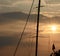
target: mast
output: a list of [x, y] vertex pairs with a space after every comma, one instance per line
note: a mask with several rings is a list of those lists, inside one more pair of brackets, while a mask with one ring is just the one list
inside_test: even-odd
[[42, 1], [39, 0], [38, 7], [38, 11], [37, 20], [37, 24], [36, 35], [36, 47], [35, 56], [38, 56], [38, 37], [39, 25], [39, 20], [40, 8], [40, 2]]

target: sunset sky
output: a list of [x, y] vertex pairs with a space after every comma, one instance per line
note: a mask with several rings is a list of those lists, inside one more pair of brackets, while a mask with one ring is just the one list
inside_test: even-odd
[[[33, 0], [0, 0], [0, 13], [9, 12], [18, 11], [27, 13], [29, 11], [31, 4]], [[45, 6], [44, 8], [41, 8], [41, 11], [47, 13], [48, 12], [50, 14], [60, 14], [60, 13], [57, 12], [60, 12], [60, 0], [41, 0], [41, 4]], [[35, 13], [36, 11], [36, 9], [34, 7], [38, 6], [38, 0], [35, 0], [33, 8], [35, 9], [33, 9]]]
[[[24, 28], [28, 14], [33, 0], [0, 0], [0, 56], [13, 56], [13, 54], [14, 54], [17, 43], [18, 43], [21, 36], [21, 34]], [[52, 50], [51, 51], [51, 47], [53, 43], [54, 42], [56, 46], [56, 50], [60, 49], [60, 0], [41, 0], [41, 5], [45, 7], [43, 7], [39, 8], [41, 9], [40, 14], [41, 12], [40, 16], [41, 16], [40, 20], [39, 31], [38, 48], [38, 56], [49, 56]], [[28, 21], [27, 25], [23, 34], [23, 37], [21, 38], [21, 42], [17, 51], [16, 56], [35, 56], [35, 48], [36, 40], [35, 42], [36, 38], [35, 40], [36, 36], [35, 38], [36, 34], [36, 20], [37, 14], [36, 16], [37, 10], [37, 8], [36, 8], [38, 5], [38, 0], [34, 0], [34, 3], [30, 17]], [[7, 13], [10, 12], [12, 13]]]

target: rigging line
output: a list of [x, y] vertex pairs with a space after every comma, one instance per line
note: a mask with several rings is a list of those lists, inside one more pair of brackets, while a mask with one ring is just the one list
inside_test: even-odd
[[27, 19], [23, 30], [21, 34], [21, 36], [19, 40], [14, 53], [13, 56], [15, 56], [20, 43], [24, 32], [28, 22], [28, 20], [30, 16], [31, 11], [34, 3], [34, 0], [33, 0], [29, 13]]

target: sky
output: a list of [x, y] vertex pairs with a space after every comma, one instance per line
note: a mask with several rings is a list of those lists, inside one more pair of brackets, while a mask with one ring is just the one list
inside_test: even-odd
[[[15, 21], [14, 22], [12, 21], [12, 22], [9, 22], [5, 24], [5, 23], [4, 24], [0, 24], [0, 47], [1, 47], [0, 49], [0, 56], [12, 56], [14, 52], [17, 42], [18, 41], [17, 36], [19, 38], [18, 36], [20, 36], [21, 35], [21, 33], [24, 27], [25, 24], [25, 20], [24, 21], [19, 21], [17, 20]], [[30, 8], [33, 0], [0, 0], [0, 13], [7, 13], [7, 12], [24, 12], [24, 13], [28, 13]], [[60, 15], [60, 0], [41, 0], [41, 5], [43, 5], [45, 7], [41, 8], [41, 11], [40, 11], [43, 14], [48, 16], [53, 16], [53, 15]], [[31, 39], [32, 37], [32, 35], [35, 36], [36, 28], [35, 28], [36, 27], [36, 24], [34, 23], [29, 22], [29, 24], [28, 23], [29, 27], [28, 26], [26, 27], [23, 37], [29, 37], [29, 40], [25, 38], [23, 39], [24, 40], [24, 42], [22, 40], [23, 44], [22, 45], [26, 44], [27, 43], [28, 46], [29, 46], [29, 44], [32, 45], [33, 47], [31, 50], [30, 49], [31, 47], [29, 49], [26, 49], [27, 47], [25, 47], [26, 48], [21, 51], [21, 49], [18, 49], [19, 50], [19, 52], [16, 53], [20, 54], [20, 50], [21, 52], [24, 51], [24, 53], [28, 50], [30, 50], [30, 51], [34, 49], [34, 46], [33, 45], [35, 43], [35, 39], [33, 37], [34, 41]], [[48, 42], [49, 40], [46, 40], [50, 38], [44, 38], [44, 36], [46, 37], [49, 37], [50, 36], [50, 37], [54, 37], [53, 39], [55, 40], [56, 43], [55, 43], [57, 47], [56, 47], [58, 49], [60, 48], [60, 45], [59, 44], [60, 44], [60, 39], [59, 38], [60, 37], [60, 33], [58, 35], [57, 34], [53, 36], [50, 36], [51, 34], [50, 35], [44, 35], [40, 37], [43, 37], [43, 38], [40, 38], [39, 41], [41, 41], [41, 42], [39, 42], [39, 50], [38, 50], [39, 51], [39, 56], [41, 55], [42, 56], [46, 55], [47, 56], [47, 54], [46, 53], [48, 52], [47, 49], [50, 50], [48, 49], [48, 45], [49, 43]], [[37, 12], [37, 9], [35, 7], [37, 7], [38, 6], [38, 0], [36, 0], [34, 1], [34, 5], [32, 9], [32, 12], [35, 13]], [[24, 55], [24, 56], [29, 56], [29, 55], [26, 55], [22, 53], [23, 55], [21, 55], [22, 56]], [[40, 53], [40, 49], [42, 51], [42, 53]], [[1, 17], [4, 18], [3, 20], [5, 20], [5, 18], [4, 17]], [[32, 43], [32, 41], [33, 41], [33, 44], [30, 44], [30, 43]], [[43, 30], [44, 28], [41, 27]], [[15, 17], [12, 17], [12, 18], [15, 18]], [[44, 24], [41, 25], [44, 26]], [[51, 40], [51, 42], [54, 40]], [[17, 56], [20, 56], [20, 55], [17, 55]], [[3, 46], [2, 48], [1, 46]], [[33, 51], [31, 53], [33, 53]], [[28, 40], [28, 41], [25, 40]], [[34, 55], [31, 55], [34, 56]], [[45, 26], [47, 26], [45, 25]], [[41, 35], [39, 34], [39, 35]], [[29, 41], [31, 41], [29, 42]], [[45, 47], [47, 47], [45, 48]], [[10, 50], [8, 51], [8, 50]], [[19, 16], [19, 15], [18, 15]], [[7, 17], [8, 18], [8, 17]], [[10, 18], [9, 18], [10, 19]], [[2, 22], [3, 23], [3, 22]], [[31, 26], [30, 26], [31, 25]], [[46, 28], [47, 29], [47, 28]], [[60, 28], [59, 29], [60, 29]], [[30, 38], [31, 37], [31, 38]], [[56, 38], [57, 37], [57, 38]], [[51, 38], [52, 39], [52, 38]], [[27, 42], [28, 42], [28, 43]], [[58, 43], [59, 42], [59, 43]], [[43, 43], [43, 44], [42, 43]], [[46, 43], [46, 44], [45, 44]], [[26, 46], [26, 45], [25, 45]], [[26, 50], [25, 50], [26, 49]], [[12, 51], [12, 52], [11, 52]], [[29, 51], [28, 51], [29, 52]]]
[[[14, 12], [18, 11], [21, 12], [28, 13], [31, 6], [33, 0], [0, 0], [0, 13], [10, 12]], [[59, 14], [60, 10], [60, 0], [41, 0], [41, 5], [44, 5], [44, 8], [41, 8], [41, 11], [42, 13], [47, 15], [47, 13], [51, 15], [55, 15], [53, 14], [59, 15], [60, 13]], [[38, 9], [34, 8], [38, 6], [38, 0], [35, 0], [34, 3], [33, 9], [32, 10], [34, 13], [38, 11], [36, 10]]]

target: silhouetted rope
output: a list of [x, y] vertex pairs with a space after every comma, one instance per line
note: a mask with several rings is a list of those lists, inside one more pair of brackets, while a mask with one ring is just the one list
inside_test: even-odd
[[20, 43], [23, 35], [28, 22], [28, 20], [30, 16], [31, 12], [34, 2], [34, 0], [33, 0], [29, 13], [27, 19], [23, 30], [20, 38], [17, 45], [14, 53], [13, 56], [15, 56], [18, 49]]

